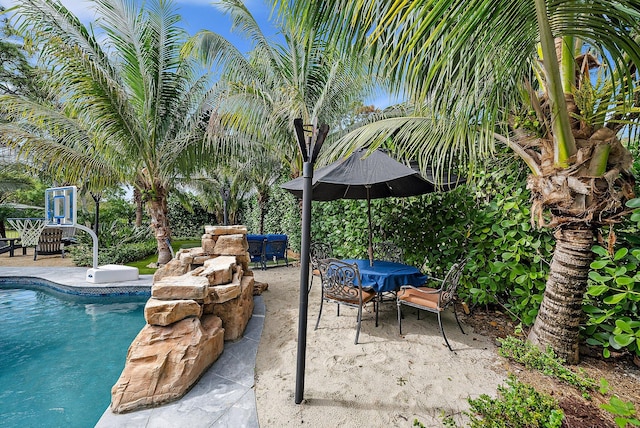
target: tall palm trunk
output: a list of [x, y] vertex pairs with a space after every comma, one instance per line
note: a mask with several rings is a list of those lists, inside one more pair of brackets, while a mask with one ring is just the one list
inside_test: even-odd
[[541, 348], [551, 347], [557, 355], [572, 364], [577, 363], [579, 358], [578, 339], [580, 322], [582, 315], [582, 300], [586, 290], [588, 274], [593, 257], [591, 249], [594, 242], [594, 230], [573, 224], [558, 229], [554, 234], [556, 241], [556, 245], [542, 302], [534, 325], [528, 336], [529, 341]]
[[156, 186], [154, 196], [150, 198], [147, 204], [151, 221], [151, 225], [154, 231], [157, 242], [158, 252], [158, 264], [161, 265], [168, 263], [172, 258], [171, 251], [169, 247], [171, 236], [171, 232], [167, 214], [168, 210], [167, 201], [167, 193], [165, 188], [161, 186]]
[[143, 213], [143, 200], [142, 195], [139, 189], [134, 187], [133, 194], [134, 201], [135, 205], [135, 227], [142, 227]]
[[266, 191], [259, 192], [257, 198], [260, 212], [259, 227], [259, 233], [262, 234], [264, 233], [264, 225], [266, 214], [269, 198], [268, 188]]

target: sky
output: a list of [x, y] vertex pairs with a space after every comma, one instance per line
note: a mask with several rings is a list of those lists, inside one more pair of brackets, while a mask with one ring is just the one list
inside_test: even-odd
[[[173, 0], [179, 13], [183, 17], [182, 26], [192, 35], [203, 29], [213, 31], [220, 34], [236, 46], [240, 51], [245, 53], [249, 51], [251, 47], [249, 42], [239, 34], [239, 31], [232, 31], [232, 22], [230, 18], [214, 6], [212, 0]], [[276, 20], [271, 18], [271, 3], [263, 0], [244, 0], [245, 5], [253, 15], [265, 36], [277, 39], [277, 28], [271, 23]], [[83, 0], [62, 0], [63, 4], [81, 20], [84, 24], [88, 24], [96, 18], [91, 6], [91, 1]], [[372, 104], [379, 108], [384, 108], [399, 101], [385, 94], [379, 94], [369, 99], [363, 101], [366, 105]], [[14, 4], [14, 0], [0, 0], [0, 5], [8, 8]]]
[[[250, 45], [237, 31], [231, 32], [232, 23], [230, 18], [214, 6], [212, 0], [173, 0], [179, 13], [183, 19], [182, 25], [192, 35], [203, 29], [213, 31], [222, 35], [230, 41], [243, 52], [250, 50]], [[271, 15], [271, 4], [262, 0], [244, 0], [245, 4], [259, 24], [263, 32], [268, 36], [274, 36], [278, 30], [270, 23], [269, 19]], [[89, 0], [62, 0], [63, 5], [72, 12], [86, 25], [96, 19]], [[0, 5], [8, 8], [14, 4], [13, 0], [0, 0]]]

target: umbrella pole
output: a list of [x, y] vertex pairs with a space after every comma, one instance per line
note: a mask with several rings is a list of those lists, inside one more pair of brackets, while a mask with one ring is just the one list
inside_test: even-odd
[[295, 403], [299, 404], [303, 401], [306, 347], [307, 325], [308, 293], [309, 271], [309, 264], [310, 254], [309, 250], [310, 242], [311, 211], [312, 191], [313, 164], [310, 162], [304, 162], [303, 167], [304, 185], [302, 205], [302, 222], [300, 272], [300, 299], [299, 308], [298, 341], [295, 397]]
[[368, 254], [371, 268], [373, 265], [373, 259], [372, 236], [372, 222], [371, 217], [370, 194], [370, 186], [366, 186], [367, 198], [368, 221]]

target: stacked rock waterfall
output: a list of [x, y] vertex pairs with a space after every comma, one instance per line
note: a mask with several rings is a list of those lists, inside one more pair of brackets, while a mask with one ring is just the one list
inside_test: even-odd
[[112, 389], [111, 409], [115, 414], [159, 405], [182, 397], [223, 352], [225, 340], [237, 340], [242, 336], [253, 311], [254, 278], [250, 266], [246, 226], [206, 226], [201, 247], [180, 250], [172, 260], [155, 273], [150, 298], [147, 302], [144, 311], [146, 323], [129, 348], [124, 369], [119, 379]]

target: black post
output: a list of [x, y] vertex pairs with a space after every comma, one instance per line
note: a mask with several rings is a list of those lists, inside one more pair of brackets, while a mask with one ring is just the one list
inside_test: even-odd
[[320, 126], [319, 133], [315, 125], [311, 126], [311, 135], [307, 138], [304, 134], [305, 129], [301, 119], [294, 119], [294, 126], [303, 160], [303, 187], [301, 241], [300, 276], [300, 294], [299, 315], [296, 376], [295, 403], [300, 404], [304, 397], [304, 382], [306, 351], [309, 270], [311, 230], [311, 213], [313, 170], [315, 161], [328, 132], [328, 125], [324, 124]]
[[222, 199], [223, 199], [223, 222], [224, 226], [228, 226], [228, 221], [227, 202], [230, 197], [230, 189], [225, 185], [220, 191]]
[[304, 176], [302, 207], [302, 223], [301, 248], [306, 250], [301, 252], [300, 267], [300, 298], [299, 311], [298, 344], [295, 399], [295, 404], [299, 404], [303, 401], [306, 348], [307, 323], [309, 266], [310, 257], [309, 250], [310, 240], [312, 189], [313, 169], [312, 162], [304, 162], [303, 167], [303, 178]]

